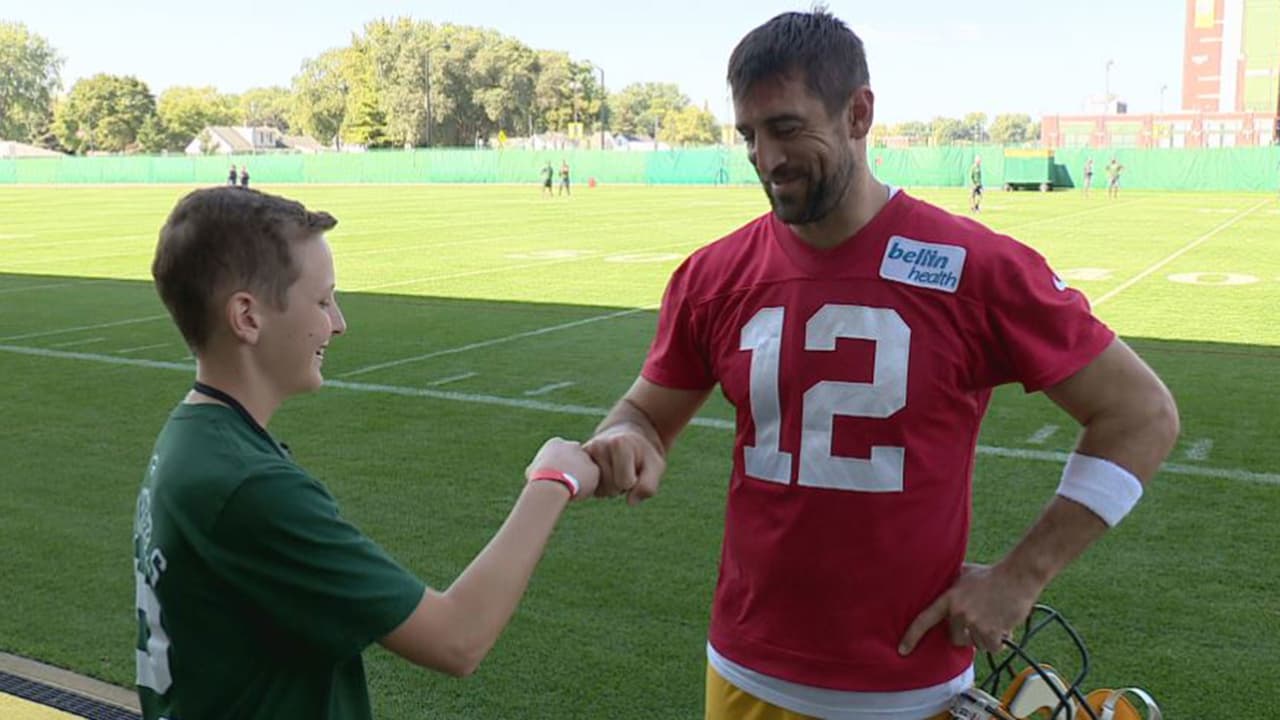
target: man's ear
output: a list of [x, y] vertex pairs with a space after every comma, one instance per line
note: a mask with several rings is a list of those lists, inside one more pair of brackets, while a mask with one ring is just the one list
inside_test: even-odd
[[237, 291], [228, 298], [225, 308], [226, 317], [231, 334], [241, 342], [250, 345], [257, 345], [261, 331], [263, 319], [261, 312], [262, 308], [261, 303], [255, 296], [246, 291]]
[[848, 115], [849, 137], [855, 140], [864, 139], [869, 133], [874, 120], [874, 95], [869, 86], [865, 85], [855, 89], [848, 104]]

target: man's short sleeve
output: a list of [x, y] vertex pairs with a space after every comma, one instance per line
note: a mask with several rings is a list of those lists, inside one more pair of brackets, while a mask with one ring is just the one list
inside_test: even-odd
[[659, 315], [657, 330], [641, 373], [645, 379], [665, 387], [690, 390], [701, 390], [711, 388], [716, 382], [711, 366], [709, 354], [689, 292], [692, 279], [691, 262], [687, 261], [673, 275], [665, 291]]
[[1069, 287], [1050, 268], [1045, 259], [1033, 250], [1018, 243], [1010, 242], [1010, 247], [996, 259], [988, 277], [992, 278], [984, 292], [987, 302], [988, 322], [1003, 356], [984, 384], [995, 385], [1013, 381], [1021, 383], [1028, 392], [1035, 392], [1059, 383], [1085, 367], [1114, 341], [1115, 333], [1092, 314], [1087, 298], [1079, 291]]
[[295, 467], [281, 466], [278, 470], [249, 477], [227, 500], [212, 532], [212, 541], [205, 555], [214, 572], [252, 600], [285, 629], [337, 657], [353, 656], [400, 625], [417, 608], [425, 586], [340, 515], [335, 501], [322, 485]]

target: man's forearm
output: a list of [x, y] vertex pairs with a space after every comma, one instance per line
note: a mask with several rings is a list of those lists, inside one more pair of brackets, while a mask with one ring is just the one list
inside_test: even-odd
[[[1097, 510], [1058, 493], [1052, 500], [1038, 519], [1000, 565], [1020, 582], [1040, 590], [1107, 531], [1109, 524]], [[1112, 471], [1130, 473], [1144, 485], [1154, 476], [1177, 435], [1176, 411], [1166, 411], [1158, 402], [1149, 408], [1130, 408], [1129, 412], [1095, 417], [1086, 427], [1077, 446], [1077, 453], [1106, 461], [1116, 466]], [[1090, 482], [1103, 482], [1105, 478], [1100, 477]]]
[[613, 427], [624, 425], [633, 427], [646, 437], [657, 449], [665, 455], [670, 442], [663, 438], [650, 417], [631, 401], [624, 397], [617, 402], [595, 430], [594, 434], [597, 435]]
[[1065, 568], [1106, 532], [1108, 526], [1098, 515], [1081, 504], [1060, 496], [1055, 496], [1041, 515], [1009, 554], [998, 563], [998, 572], [1005, 573], [1017, 583], [1032, 590], [1037, 595]]

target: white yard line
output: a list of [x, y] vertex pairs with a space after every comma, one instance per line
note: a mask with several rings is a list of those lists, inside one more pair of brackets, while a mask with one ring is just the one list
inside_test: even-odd
[[71, 347], [81, 345], [94, 344], [107, 341], [105, 337], [97, 337], [93, 338], [81, 339], [56, 343], [49, 345], [50, 348], [60, 348]]
[[[606, 408], [552, 403], [536, 400], [411, 387], [362, 383], [328, 379], [324, 386], [357, 392], [367, 392], [406, 397], [413, 397], [593, 417], [603, 417], [607, 412]], [[74, 360], [144, 368], [194, 372], [195, 364], [170, 362], [0, 344], [0, 352], [55, 359]], [[1166, 463], [1161, 469], [1162, 473], [1195, 477], [1245, 481], [1280, 486], [1280, 474], [1255, 472], [1245, 470]], [[977, 450], [980, 455], [1064, 464], [1069, 455], [1061, 452], [979, 445]], [[722, 430], [734, 430], [733, 421], [711, 418], [693, 418], [692, 425]]]
[[[346, 292], [365, 292], [420, 284], [424, 283], [512, 271], [517, 270], [544, 267], [601, 258], [620, 253], [617, 249], [596, 251], [584, 251], [583, 254], [567, 258], [544, 260], [528, 263], [495, 266], [473, 270], [399, 281], [375, 284], [348, 288]], [[647, 253], [661, 250], [702, 245], [703, 241], [667, 243], [662, 245], [626, 250], [627, 254]]]
[[64, 282], [22, 286], [18, 287], [0, 289], [0, 294], [7, 294], [35, 290], [51, 289], [105, 282], [102, 280], [87, 280], [89, 281], [71, 282]]
[[1056, 425], [1045, 425], [1038, 430], [1026, 440], [1028, 444], [1043, 444], [1061, 429]]
[[652, 310], [657, 306], [649, 306], [620, 311], [514, 334], [461, 346], [367, 366], [344, 373], [339, 377], [352, 377], [383, 369], [404, 365], [436, 357], [460, 353], [513, 341], [519, 339], [536, 336], [646, 311]]
[[59, 329], [4, 337], [0, 337], [0, 342], [5, 342], [57, 335], [104, 328], [149, 322], [170, 317], [166, 314], [149, 316], [100, 324]]
[[1260, 208], [1270, 204], [1271, 200], [1265, 200], [1243, 211], [1217, 226], [1166, 257], [1147, 268], [1137, 275], [1119, 286], [1104, 294], [1092, 303], [1095, 308], [1124, 291], [1178, 258], [1207, 241], [1217, 234]]
[[10, 249], [23, 250], [44, 249], [54, 247], [60, 247], [72, 245], [89, 245], [99, 243], [107, 244], [119, 241], [155, 238], [156, 233], [140, 234], [118, 236], [83, 238], [79, 239], [41, 243], [24, 243], [14, 246]]
[[1018, 223], [993, 229], [1001, 233], [1007, 233], [1007, 231], [1016, 230], [1043, 224], [1047, 224], [1063, 220], [1080, 217], [1119, 208], [1138, 203], [1138, 199], [1117, 203], [1113, 203], [1081, 211]]
[[169, 346], [169, 343], [161, 343], [155, 344], [133, 347], [114, 351], [118, 354], [126, 354], [165, 347]]
[[535, 389], [528, 390], [523, 393], [526, 397], [533, 397], [548, 394], [556, 390], [561, 389], [575, 385], [577, 383], [570, 381], [565, 381], [548, 384]]
[[1209, 459], [1213, 445], [1213, 439], [1205, 438], [1196, 441], [1185, 451], [1185, 459], [1193, 461], [1202, 462]]
[[0, 268], [5, 270], [16, 267], [35, 265], [53, 265], [74, 262], [78, 263], [88, 260], [102, 260], [111, 258], [132, 257], [145, 257], [150, 258], [154, 253], [154, 249], [140, 248], [132, 251], [58, 257], [46, 257], [14, 261], [5, 261], [0, 264]]
[[427, 383], [428, 386], [437, 387], [467, 379], [479, 375], [475, 372], [467, 372], [434, 380]]

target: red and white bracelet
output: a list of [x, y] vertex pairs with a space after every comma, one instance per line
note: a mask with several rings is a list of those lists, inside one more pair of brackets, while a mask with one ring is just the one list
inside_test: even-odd
[[550, 481], [559, 483], [569, 490], [571, 500], [575, 498], [579, 494], [580, 488], [580, 482], [570, 474], [562, 471], [551, 469], [540, 469], [532, 472], [527, 479], [531, 482], [534, 481]]

